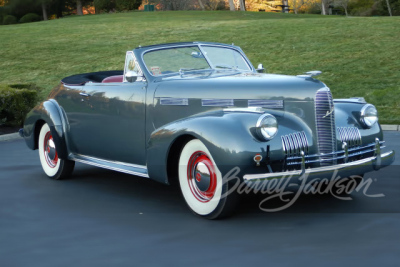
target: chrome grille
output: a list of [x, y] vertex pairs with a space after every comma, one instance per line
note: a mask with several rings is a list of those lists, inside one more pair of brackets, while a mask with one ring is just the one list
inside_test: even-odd
[[346, 142], [349, 147], [353, 147], [360, 146], [362, 145], [362, 141], [360, 132], [358, 128], [354, 127], [337, 127], [337, 131], [340, 139], [342, 143], [345, 142]]
[[301, 151], [303, 151], [307, 156], [308, 152], [309, 146], [307, 138], [304, 131], [301, 132], [298, 132], [286, 135], [281, 136], [282, 141], [283, 149], [285, 153], [288, 157], [299, 156]]
[[[328, 160], [333, 157], [331, 153], [336, 151], [336, 135], [335, 118], [334, 105], [332, 95], [329, 88], [323, 88], [318, 90], [315, 97], [315, 109], [316, 121], [317, 139], [319, 151], [321, 155], [321, 159], [326, 159]], [[325, 163], [324, 165], [330, 164], [335, 162]], [[325, 154], [331, 154], [329, 155], [323, 155]]]

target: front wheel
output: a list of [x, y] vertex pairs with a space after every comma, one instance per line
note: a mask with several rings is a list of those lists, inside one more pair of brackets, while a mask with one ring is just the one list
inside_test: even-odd
[[235, 191], [227, 195], [229, 188], [229, 184], [223, 182], [222, 176], [209, 151], [203, 143], [199, 139], [195, 139], [188, 142], [184, 147], [180, 155], [178, 170], [179, 182], [182, 194], [188, 206], [195, 214], [208, 219], [214, 219], [226, 217], [233, 213], [238, 201], [238, 196]]
[[68, 177], [72, 172], [74, 168], [75, 163], [74, 161], [59, 159], [57, 149], [54, 142], [52, 134], [49, 127], [47, 123], [42, 126], [40, 131], [38, 143], [40, 161], [43, 169], [47, 176], [53, 179], [63, 179]]

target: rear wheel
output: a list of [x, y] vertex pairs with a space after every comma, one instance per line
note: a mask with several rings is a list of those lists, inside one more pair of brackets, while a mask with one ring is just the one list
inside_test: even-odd
[[238, 200], [238, 196], [236, 192], [226, 195], [229, 189], [229, 183], [223, 183], [222, 176], [210, 153], [204, 144], [199, 139], [195, 139], [188, 142], [184, 147], [180, 155], [178, 170], [179, 182], [183, 197], [191, 210], [197, 215], [210, 219], [214, 219], [226, 217], [230, 215], [234, 212]]
[[71, 175], [74, 168], [75, 163], [74, 161], [59, 159], [57, 149], [54, 142], [52, 134], [49, 127], [47, 123], [42, 126], [40, 131], [38, 143], [40, 161], [43, 169], [46, 175], [53, 179], [62, 179], [66, 178]]

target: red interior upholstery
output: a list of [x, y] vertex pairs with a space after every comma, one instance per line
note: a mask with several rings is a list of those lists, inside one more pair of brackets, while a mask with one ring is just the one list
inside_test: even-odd
[[106, 83], [119, 82], [123, 82], [123, 75], [114, 75], [116, 76], [111, 76], [106, 78], [102, 80], [102, 83]]

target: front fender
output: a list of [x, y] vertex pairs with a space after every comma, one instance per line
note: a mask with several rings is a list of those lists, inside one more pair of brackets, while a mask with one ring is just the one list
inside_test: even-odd
[[[275, 116], [278, 121], [278, 135], [273, 139], [269, 141], [262, 141], [258, 139], [255, 130], [255, 126], [258, 119], [264, 112], [260, 113], [242, 112], [226, 112], [222, 111], [210, 112], [176, 121], [166, 125], [158, 129], [151, 134], [148, 144], [147, 155], [147, 164], [149, 175], [151, 178], [164, 183], [168, 183], [167, 166], [168, 157], [172, 145], [183, 136], [196, 138], [203, 142], [210, 152], [223, 176], [235, 167], [240, 167], [240, 173], [266, 172], [266, 166], [264, 163], [261, 167], [256, 167], [253, 157], [257, 154], [261, 154], [264, 159], [270, 158], [276, 160], [283, 159], [282, 142], [279, 136], [288, 133], [299, 130], [306, 131], [308, 138], [312, 139], [311, 131], [306, 124], [294, 116], [290, 117], [282, 111], [272, 110], [266, 112]], [[171, 156], [179, 157], [179, 151]]]
[[360, 121], [360, 116], [362, 107], [367, 103], [365, 103], [338, 102], [340, 103], [335, 103], [335, 116], [336, 120], [335, 121], [336, 127], [354, 127], [359, 129], [362, 139], [362, 143], [364, 144], [375, 143], [375, 138], [379, 138], [382, 142], [383, 138], [383, 133], [381, 127], [379, 123], [377, 123], [370, 128], [363, 126]]
[[68, 152], [65, 139], [65, 121], [63, 117], [61, 108], [55, 100], [51, 99], [40, 104], [33, 109], [28, 113], [24, 123], [23, 132], [24, 138], [28, 147], [33, 150], [38, 148], [38, 138], [41, 126], [45, 123], [49, 125], [57, 150], [59, 158], [64, 159], [68, 159]]

